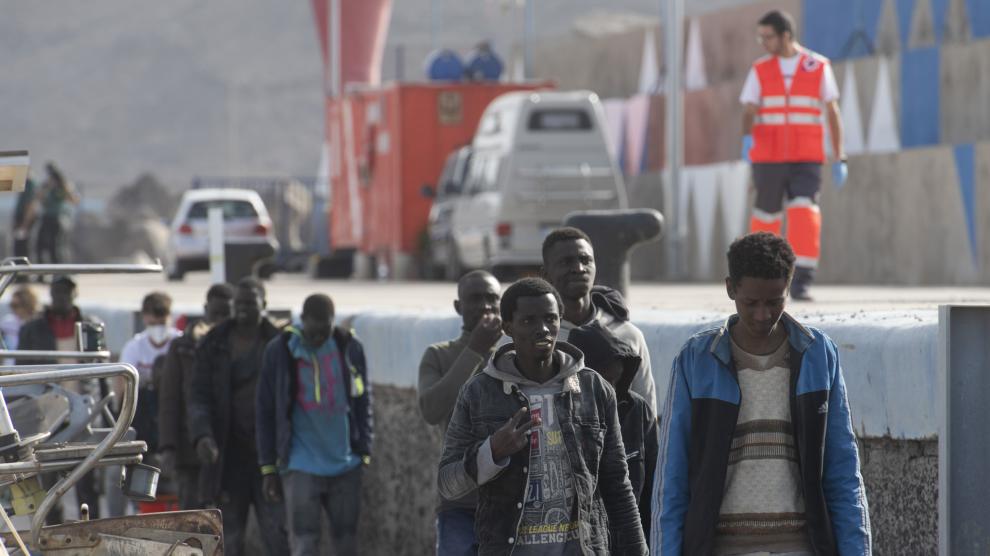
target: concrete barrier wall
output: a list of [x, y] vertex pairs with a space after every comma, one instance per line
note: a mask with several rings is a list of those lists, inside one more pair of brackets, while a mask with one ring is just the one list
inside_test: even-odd
[[[801, 321], [824, 330], [837, 342], [863, 458], [863, 472], [870, 500], [877, 554], [933, 553], [935, 549], [937, 453], [936, 390], [937, 316], [935, 311], [904, 313], [858, 313], [805, 316]], [[415, 388], [420, 357], [428, 344], [458, 335], [460, 318], [447, 312], [363, 312], [339, 317], [354, 328], [366, 347], [374, 392], [376, 435], [373, 462], [364, 477], [361, 528], [365, 554], [430, 554], [435, 538], [433, 528], [436, 472], [442, 445], [439, 428], [426, 425], [420, 416]], [[643, 330], [650, 350], [659, 398], [666, 395], [671, 362], [685, 340], [696, 332], [722, 322], [726, 315], [719, 313], [641, 311], [634, 315], [636, 324]], [[132, 310], [86, 304], [82, 308], [110, 324], [108, 341], [114, 351], [130, 336], [134, 319]]]
[[[841, 191], [832, 186], [829, 168], [825, 168], [820, 201], [822, 209], [822, 253], [818, 276], [821, 283], [916, 285], [990, 285], [990, 209], [990, 142], [971, 145], [939, 146], [906, 150], [894, 153], [851, 156], [849, 160], [850, 178]], [[676, 206], [663, 207], [666, 185], [659, 173], [646, 174], [627, 180], [631, 205], [655, 208], [672, 217], [661, 242], [643, 246], [632, 253], [632, 275], [636, 280], [688, 280], [717, 281], [725, 277], [724, 255], [733, 237], [746, 232], [753, 193], [748, 167], [739, 161], [684, 168], [679, 189], [674, 197], [680, 201]], [[681, 269], [679, 276], [673, 274], [673, 268]], [[682, 222], [680, 230], [672, 224]]]
[[[936, 552], [937, 450], [934, 391], [935, 387], [937, 317], [934, 311], [915, 313], [852, 314], [808, 317], [803, 322], [823, 328], [838, 344], [854, 418], [860, 441], [863, 473], [870, 504], [876, 554], [930, 554]], [[368, 349], [369, 364], [375, 385], [376, 443], [374, 462], [367, 473], [363, 499], [362, 529], [367, 553], [427, 554], [432, 548], [436, 465], [442, 446], [437, 427], [426, 427], [419, 414], [414, 387], [419, 359], [427, 343], [457, 335], [459, 319], [443, 314], [378, 314], [357, 314], [352, 323]], [[723, 314], [682, 312], [644, 313], [635, 314], [649, 345], [660, 397], [666, 394], [671, 361], [685, 340], [695, 332], [725, 319]]]
[[[937, 316], [936, 311], [860, 313], [808, 316], [801, 321], [822, 329], [837, 342], [847, 384], [856, 429], [862, 437], [892, 437], [902, 439], [932, 439], [937, 433], [934, 392], [936, 388]], [[351, 322], [366, 348], [373, 381], [401, 387], [415, 387], [420, 357], [429, 343], [457, 336], [459, 318], [440, 314], [359, 314]], [[694, 333], [722, 322], [727, 315], [684, 311], [664, 312], [640, 311], [633, 321], [643, 330], [650, 351], [659, 400], [663, 399], [667, 389], [671, 363], [685, 341]]]

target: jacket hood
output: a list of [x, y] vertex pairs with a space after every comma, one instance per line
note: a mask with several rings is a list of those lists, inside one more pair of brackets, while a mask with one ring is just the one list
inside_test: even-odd
[[607, 286], [599, 285], [595, 285], [592, 289], [591, 294], [592, 304], [610, 314], [617, 319], [621, 321], [629, 321], [629, 310], [623, 296], [619, 291]]
[[623, 372], [620, 378], [614, 386], [617, 393], [620, 397], [625, 397], [640, 366], [642, 359], [638, 352], [627, 342], [618, 336], [597, 320], [593, 320], [589, 324], [572, 329], [568, 337], [568, 341], [583, 352], [586, 366], [601, 374], [616, 358], [622, 362]]
[[[330, 338], [336, 342], [338, 349], [343, 350], [354, 337], [353, 331], [350, 329], [334, 326], [332, 330]], [[288, 325], [283, 328], [283, 334], [285, 334], [287, 339], [294, 337], [298, 338], [300, 341], [305, 340], [301, 329], [293, 325]]]
[[509, 385], [542, 386], [557, 383], [564, 383], [569, 390], [577, 386], [576, 374], [585, 368], [583, 355], [581, 351], [566, 342], [557, 340], [553, 356], [555, 361], [559, 364], [559, 372], [546, 383], [541, 384], [526, 378], [517, 368], [515, 362], [515, 348], [514, 343], [506, 344], [497, 350], [484, 370], [484, 373]]

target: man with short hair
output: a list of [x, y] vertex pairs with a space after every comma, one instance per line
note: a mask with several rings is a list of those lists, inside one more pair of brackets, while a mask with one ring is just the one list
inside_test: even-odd
[[729, 247], [726, 290], [737, 311], [724, 325], [693, 335], [675, 358], [662, 419], [660, 449], [654, 486], [651, 550], [654, 555], [708, 554], [869, 555], [871, 551], [870, 519], [846, 391], [835, 343], [820, 330], [804, 326], [784, 311], [796, 259], [790, 246], [780, 237], [764, 232], [741, 237]]
[[593, 246], [589, 237], [581, 230], [571, 227], [564, 227], [552, 231], [545, 239], [542, 246], [543, 266], [543, 275], [559, 292], [564, 304], [560, 330], [560, 339], [566, 340], [572, 329], [597, 321], [634, 349], [640, 358], [640, 365], [629, 388], [643, 397], [649, 404], [651, 409], [656, 412], [656, 394], [649, 353], [643, 333], [629, 319], [629, 311], [621, 294], [616, 290], [603, 286], [595, 286], [596, 269]]
[[538, 278], [525, 278], [506, 289], [499, 305], [504, 330], [513, 342], [498, 349], [485, 370], [468, 381], [462, 389], [447, 430], [438, 477], [440, 494], [454, 500], [477, 488], [476, 531], [481, 555], [512, 554], [519, 556], [581, 554], [644, 555], [647, 551], [637, 508], [630, 484], [621, 437], [615, 392], [600, 375], [584, 366], [581, 351], [557, 339], [563, 302], [550, 284]]
[[222, 512], [226, 551], [234, 555], [243, 555], [249, 509], [253, 506], [259, 522], [262, 537], [269, 556], [277, 556], [289, 553], [283, 504], [266, 501], [262, 491], [262, 477], [257, 465], [255, 405], [256, 391], [265, 345], [280, 332], [265, 316], [266, 294], [264, 286], [256, 279], [249, 277], [238, 282], [234, 296], [234, 316], [211, 329], [197, 347], [195, 369], [192, 382], [187, 387], [189, 431], [201, 463], [199, 493], [205, 505], [217, 505]]
[[171, 342], [163, 363], [159, 387], [159, 459], [164, 473], [170, 476], [176, 484], [180, 509], [185, 510], [202, 508], [197, 493], [200, 464], [186, 424], [187, 397], [185, 393], [186, 385], [191, 383], [194, 370], [196, 345], [215, 325], [228, 319], [232, 313], [234, 290], [229, 284], [219, 283], [211, 286], [207, 292], [203, 313], [203, 318], [189, 323], [182, 335]]
[[[420, 363], [418, 395], [421, 414], [430, 425], [439, 425], [445, 433], [462, 385], [484, 368], [501, 336], [502, 323], [498, 313], [501, 285], [488, 271], [476, 270], [466, 274], [458, 281], [457, 298], [454, 302], [454, 309], [462, 319], [462, 333], [458, 339], [433, 344], [427, 348]], [[450, 500], [441, 497], [437, 513], [437, 556], [476, 554], [478, 545], [474, 532], [474, 519], [477, 496], [473, 491], [458, 500]]]
[[360, 553], [357, 530], [360, 507], [363, 466], [370, 462], [373, 433], [371, 393], [363, 347], [352, 331], [334, 326], [334, 304], [328, 296], [314, 293], [303, 302], [301, 330], [290, 327], [267, 344], [257, 392], [257, 423], [258, 461], [263, 477], [263, 493], [269, 502], [281, 502], [284, 488], [292, 556], [314, 556], [320, 553], [321, 508], [327, 513], [335, 552], [338, 556], [355, 556]]
[[[85, 316], [75, 304], [78, 293], [77, 285], [74, 279], [67, 275], [59, 275], [54, 278], [49, 288], [50, 304], [35, 318], [27, 322], [21, 327], [19, 335], [19, 349], [26, 350], [61, 351], [77, 351], [79, 347], [76, 340], [75, 326], [77, 322], [98, 322], [98, 320]], [[32, 359], [17, 362], [20, 364], [36, 364], [63, 363], [67, 360], [48, 360]]]
[[[137, 432], [137, 439], [147, 442], [149, 454], [156, 453], [158, 445], [158, 429], [157, 425], [158, 403], [158, 395], [155, 382], [154, 369], [156, 360], [166, 354], [172, 340], [182, 333], [171, 325], [171, 297], [163, 292], [151, 292], [142, 299], [141, 317], [145, 329], [133, 336], [121, 349], [120, 362], [134, 366], [139, 375], [139, 390], [138, 403], [132, 424]], [[118, 392], [123, 388], [122, 383], [118, 385]]]
[[758, 21], [757, 38], [768, 54], [757, 60], [750, 69], [739, 100], [744, 106], [742, 159], [752, 163], [752, 175], [757, 194], [751, 217], [750, 232], [764, 231], [781, 235], [785, 207], [787, 218], [786, 237], [797, 257], [795, 272], [789, 289], [794, 300], [811, 300], [810, 289], [820, 256], [821, 216], [818, 201], [821, 185], [822, 167], [826, 160], [824, 126], [827, 122], [833, 157], [832, 177], [836, 187], [842, 187], [848, 175], [841, 117], [838, 103], [839, 92], [829, 60], [799, 44], [796, 39], [796, 25], [788, 12], [773, 9]]

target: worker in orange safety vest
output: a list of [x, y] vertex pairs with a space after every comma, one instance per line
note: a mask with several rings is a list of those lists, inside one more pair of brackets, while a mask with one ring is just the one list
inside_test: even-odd
[[750, 226], [751, 232], [765, 231], [781, 235], [785, 208], [787, 218], [786, 237], [796, 256], [795, 272], [790, 287], [790, 296], [796, 300], [811, 300], [809, 289], [814, 278], [820, 255], [821, 218], [818, 200], [820, 190], [822, 166], [826, 162], [824, 124], [828, 124], [833, 156], [832, 177], [837, 188], [845, 183], [848, 173], [842, 138], [842, 126], [838, 103], [838, 87], [828, 59], [801, 46], [795, 38], [795, 22], [788, 13], [774, 9], [758, 21], [758, 40], [768, 54], [755, 62], [749, 72], [740, 97], [744, 106], [742, 158], [751, 163], [756, 195]]

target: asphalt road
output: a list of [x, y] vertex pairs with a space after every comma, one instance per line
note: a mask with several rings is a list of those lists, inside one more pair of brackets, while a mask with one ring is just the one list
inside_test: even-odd
[[[453, 283], [431, 282], [390, 282], [335, 280], [314, 280], [300, 274], [282, 274], [267, 282], [269, 306], [273, 308], [298, 310], [307, 295], [318, 292], [325, 293], [333, 298], [340, 314], [361, 310], [451, 311], [455, 290]], [[908, 287], [821, 285], [813, 290], [814, 302], [790, 303], [789, 310], [796, 314], [890, 311], [933, 310], [941, 304], [990, 304], [990, 287]], [[163, 290], [171, 295], [177, 308], [201, 305], [210, 282], [208, 273], [190, 273], [184, 282], [169, 282], [159, 275], [78, 276], [80, 300], [138, 309], [143, 295], [154, 290]], [[734, 308], [726, 296], [724, 284], [702, 284], [636, 283], [631, 288], [628, 297], [633, 310], [706, 311], [730, 312]], [[38, 291], [46, 298], [47, 291]]]

